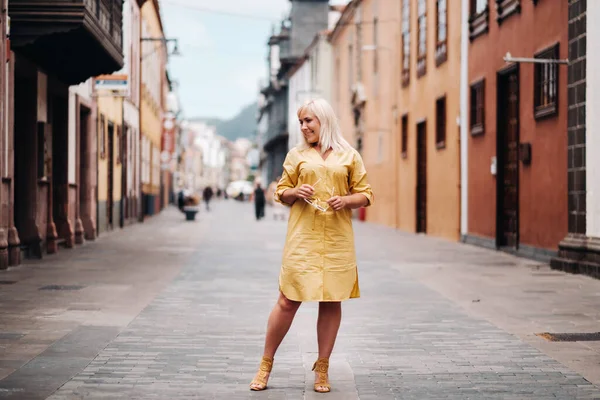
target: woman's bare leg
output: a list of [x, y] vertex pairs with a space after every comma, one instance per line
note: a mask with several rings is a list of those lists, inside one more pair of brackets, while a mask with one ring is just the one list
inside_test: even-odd
[[296, 313], [302, 302], [293, 301], [288, 299], [280, 292], [278, 300], [276, 304], [272, 310], [268, 320], [263, 357], [273, 358], [279, 346], [290, 328]]
[[[329, 359], [333, 350], [337, 335], [340, 326], [342, 314], [341, 306], [341, 302], [320, 302], [319, 307], [319, 312], [317, 324], [317, 336], [318, 342], [319, 358], [324, 358]], [[325, 388], [321, 387], [320, 389], [324, 390]], [[315, 380], [317, 377], [315, 373]]]

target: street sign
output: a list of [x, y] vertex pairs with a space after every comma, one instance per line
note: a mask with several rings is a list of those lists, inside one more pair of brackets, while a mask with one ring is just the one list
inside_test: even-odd
[[129, 88], [129, 83], [128, 76], [124, 74], [120, 74], [118, 75], [103, 75], [99, 76], [94, 79], [94, 85], [96, 90], [103, 90], [115, 92], [127, 92]]

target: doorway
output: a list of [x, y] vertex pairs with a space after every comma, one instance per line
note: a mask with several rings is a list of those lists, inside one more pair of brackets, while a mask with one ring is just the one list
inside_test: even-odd
[[517, 66], [512, 66], [498, 74], [497, 129], [497, 161], [498, 165], [497, 186], [497, 230], [496, 235], [497, 247], [517, 249], [519, 241], [519, 117], [519, 75]]
[[107, 216], [107, 230], [113, 230], [113, 203], [114, 181], [114, 135], [115, 127], [113, 123], [109, 121], [108, 125], [107, 134], [107, 180], [107, 204], [106, 208]]
[[417, 173], [416, 196], [416, 233], [427, 233], [427, 157], [426, 122], [424, 121], [417, 124]]

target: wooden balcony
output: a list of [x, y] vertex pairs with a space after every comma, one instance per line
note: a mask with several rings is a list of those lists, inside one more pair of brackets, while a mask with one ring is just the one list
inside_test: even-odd
[[11, 19], [11, 46], [17, 52], [24, 55], [66, 83], [75, 84], [97, 75], [114, 72], [123, 66], [122, 43], [122, 18], [123, 0], [9, 0], [9, 15]]

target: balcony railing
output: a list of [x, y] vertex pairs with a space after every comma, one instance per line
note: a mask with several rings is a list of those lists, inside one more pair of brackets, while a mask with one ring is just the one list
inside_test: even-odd
[[51, 71], [55, 70], [68, 83], [75, 83], [91, 76], [113, 72], [123, 65], [122, 45], [123, 0], [9, 0], [9, 15], [11, 19], [11, 43], [15, 51], [23, 52], [33, 60]]

